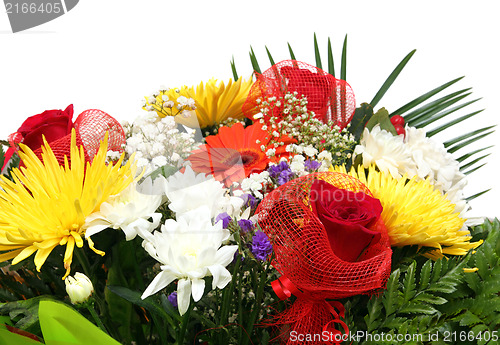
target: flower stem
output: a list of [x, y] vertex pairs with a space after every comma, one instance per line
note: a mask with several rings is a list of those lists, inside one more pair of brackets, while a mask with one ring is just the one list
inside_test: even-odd
[[184, 315], [183, 318], [179, 335], [177, 338], [177, 344], [181, 345], [184, 343], [184, 339], [187, 328], [189, 321], [191, 312], [194, 307], [194, 303], [190, 303], [190, 305], [188, 309]]
[[101, 330], [107, 334], [109, 334], [108, 333], [104, 325], [99, 317], [96, 312], [94, 308], [94, 303], [92, 302], [87, 304], [87, 308], [90, 313], [92, 316], [95, 322]]

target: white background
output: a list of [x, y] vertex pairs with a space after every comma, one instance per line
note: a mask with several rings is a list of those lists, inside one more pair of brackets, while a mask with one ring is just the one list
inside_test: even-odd
[[[495, 1], [346, 1], [250, 1], [90, 0], [82, 0], [74, 9], [56, 20], [23, 32], [12, 34], [4, 8], [0, 5], [0, 139], [16, 130], [25, 118], [48, 109], [63, 109], [70, 103], [74, 103], [76, 115], [88, 108], [100, 108], [120, 120], [131, 120], [141, 113], [140, 100], [162, 85], [171, 86], [192, 85], [213, 77], [227, 81], [232, 76], [229, 62], [233, 55], [240, 75], [249, 76], [252, 71], [248, 56], [249, 48], [252, 44], [264, 70], [269, 67], [264, 47], [268, 46], [276, 61], [288, 58], [287, 41], [292, 45], [297, 59], [314, 64], [313, 33], [317, 34], [326, 66], [326, 49], [328, 36], [332, 39], [338, 69], [343, 39], [348, 33], [348, 57], [347, 80], [355, 91], [357, 103], [369, 102], [392, 70], [407, 53], [416, 47], [418, 51], [378, 106], [393, 110], [429, 90], [459, 76], [467, 76], [451, 90], [473, 87], [473, 97], [483, 99], [460, 114], [486, 108], [484, 112], [444, 139], [455, 137], [463, 131], [498, 123], [500, 110], [498, 105], [500, 72], [498, 50], [500, 28]], [[489, 164], [472, 175], [466, 191], [468, 195], [493, 186], [492, 191], [472, 203], [475, 215], [496, 216], [500, 214], [497, 199], [500, 189], [497, 173], [500, 159], [498, 146], [490, 150]], [[483, 142], [483, 146], [500, 143], [500, 131]]]

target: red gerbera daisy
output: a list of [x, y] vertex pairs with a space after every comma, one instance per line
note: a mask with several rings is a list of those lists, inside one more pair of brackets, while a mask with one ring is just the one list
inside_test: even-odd
[[[234, 181], [239, 181], [253, 173], [257, 173], [265, 170], [269, 162], [273, 160], [279, 160], [280, 157], [290, 155], [286, 150], [286, 145], [296, 141], [287, 137], [282, 137], [271, 141], [272, 137], [268, 132], [262, 129], [262, 124], [258, 123], [252, 125], [245, 128], [241, 123], [237, 123], [230, 127], [221, 127], [217, 135], [205, 137], [206, 144], [201, 146], [199, 150], [195, 150], [187, 159], [191, 162], [193, 171], [213, 174], [216, 180], [224, 182], [226, 186], [230, 186]], [[265, 154], [270, 147], [276, 149], [275, 156], [271, 159]], [[278, 143], [277, 148], [273, 143]]]

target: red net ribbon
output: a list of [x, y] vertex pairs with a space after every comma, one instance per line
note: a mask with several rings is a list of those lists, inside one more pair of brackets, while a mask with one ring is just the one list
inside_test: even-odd
[[[91, 161], [98, 151], [100, 146], [100, 142], [104, 139], [106, 132], [108, 132], [108, 151], [112, 151], [123, 152], [126, 141], [124, 130], [118, 121], [108, 114], [100, 110], [95, 109], [91, 109], [83, 112], [78, 116], [72, 127], [76, 130], [76, 145], [84, 147], [85, 156], [87, 161]], [[48, 143], [57, 158], [59, 164], [64, 165], [64, 156], [70, 157], [71, 147], [71, 133], [68, 134]], [[23, 142], [23, 135], [17, 132], [10, 135], [8, 139], [11, 146], [8, 151], [2, 171], [8, 160], [17, 149], [19, 143]], [[35, 155], [42, 160], [42, 151], [41, 147], [34, 150]], [[21, 161], [20, 166], [24, 166]]]
[[[344, 261], [336, 255], [325, 227], [313, 210], [312, 205], [314, 195], [310, 192], [314, 182], [320, 180], [339, 189], [373, 197], [371, 193], [363, 183], [348, 175], [332, 172], [310, 174], [291, 181], [268, 194], [260, 204], [257, 210], [259, 224], [262, 230], [269, 238], [276, 254], [272, 265], [283, 275], [279, 280], [272, 283], [272, 287], [280, 298], [285, 299], [293, 295], [297, 297], [291, 307], [274, 317], [267, 325], [279, 327], [282, 334], [282, 343], [294, 345], [293, 335], [322, 335], [326, 331], [330, 336], [329, 340], [331, 344], [349, 332], [347, 326], [340, 318], [345, 313], [340, 303], [330, 301], [361, 294], [371, 294], [384, 288], [390, 274], [391, 258], [392, 253], [386, 228], [379, 217], [368, 230], [380, 233], [380, 239], [371, 243], [356, 260]], [[347, 241], [358, 242], [357, 238], [342, 238], [344, 246], [351, 245]], [[300, 344], [317, 344], [326, 342], [322, 341], [305, 341]], [[340, 326], [340, 330], [333, 327]]]
[[[297, 97], [306, 96], [308, 101], [307, 110], [313, 111], [318, 119], [325, 123], [331, 120], [342, 129], [350, 122], [354, 114], [356, 104], [353, 90], [346, 81], [337, 79], [321, 69], [300, 61], [290, 60], [285, 60], [276, 64], [261, 74], [257, 74], [257, 80], [253, 85], [243, 106], [244, 115], [253, 120], [253, 116], [259, 112], [259, 103], [271, 97], [284, 97], [286, 93], [297, 92]], [[271, 110], [268, 116], [276, 116], [279, 120], [282, 116], [283, 105]]]

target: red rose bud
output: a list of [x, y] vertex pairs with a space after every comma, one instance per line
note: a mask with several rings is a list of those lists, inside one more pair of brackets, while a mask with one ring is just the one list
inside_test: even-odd
[[312, 211], [316, 214], [326, 230], [332, 251], [339, 258], [345, 261], [352, 262], [356, 261], [367, 248], [379, 242], [381, 237], [380, 233], [372, 230], [380, 216], [382, 209], [380, 201], [362, 192], [354, 192], [347, 190], [338, 188], [322, 180], [316, 180], [312, 185], [310, 194]]
[[41, 147], [43, 144], [43, 136], [48, 143], [53, 142], [71, 133], [73, 126], [72, 118], [73, 116], [73, 105], [69, 105], [65, 110], [48, 110], [43, 112], [43, 113], [32, 116], [25, 120], [17, 132], [23, 136], [23, 144], [27, 146], [34, 151]]
[[399, 125], [404, 127], [405, 123], [405, 122], [404, 118], [400, 115], [395, 115], [390, 118], [391, 123], [395, 126], [398, 125]]

